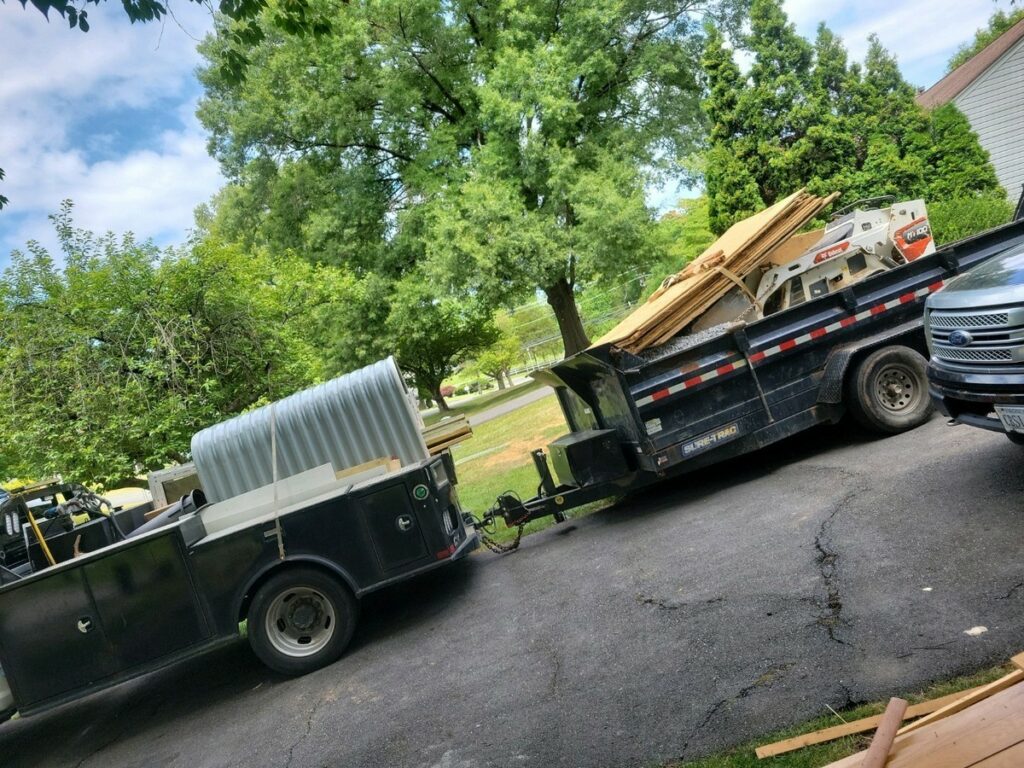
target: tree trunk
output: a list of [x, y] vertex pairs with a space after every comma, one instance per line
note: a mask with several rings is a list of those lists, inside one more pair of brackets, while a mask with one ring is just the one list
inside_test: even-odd
[[433, 396], [440, 412], [447, 412], [451, 410], [441, 392], [441, 386], [439, 385], [434, 388]]
[[567, 358], [587, 348], [590, 344], [582, 323], [575, 301], [571, 285], [565, 278], [561, 278], [553, 285], [545, 289], [547, 301], [553, 310], [558, 324], [563, 343], [565, 357]]
[[508, 370], [506, 369], [503, 374], [507, 383], [508, 387], [514, 387], [514, 383]]
[[502, 372], [499, 371], [493, 378], [495, 378], [497, 383], [498, 389], [501, 390], [507, 389], [503, 377]]

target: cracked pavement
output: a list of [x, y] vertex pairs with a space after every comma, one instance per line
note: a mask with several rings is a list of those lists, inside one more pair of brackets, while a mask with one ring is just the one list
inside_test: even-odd
[[[480, 552], [461, 564], [364, 600], [362, 624], [342, 661], [301, 679], [285, 679], [264, 669], [241, 643], [47, 713], [0, 726], [0, 763], [7, 768], [74, 766], [89, 768], [268, 766], [298, 768], [474, 768], [478, 766], [643, 766], [696, 757], [856, 702], [912, 692], [934, 681], [1002, 662], [1024, 646], [1024, 471], [1024, 450], [999, 435], [944, 424], [938, 417], [917, 431], [885, 439], [866, 438], [841, 427], [817, 430], [744, 459], [669, 482], [603, 511], [525, 539], [520, 551], [507, 557]], [[988, 630], [975, 638], [964, 631], [978, 625]]]

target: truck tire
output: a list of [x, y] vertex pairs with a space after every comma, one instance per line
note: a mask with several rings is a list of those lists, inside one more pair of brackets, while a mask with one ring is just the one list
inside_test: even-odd
[[332, 576], [316, 568], [299, 567], [288, 569], [271, 578], [257, 590], [248, 612], [248, 637], [254, 653], [268, 667], [283, 674], [294, 676], [305, 674], [332, 663], [339, 658], [352, 637], [358, 617], [358, 607], [349, 589]]
[[928, 393], [925, 359], [913, 349], [903, 346], [887, 346], [872, 352], [858, 364], [848, 382], [846, 403], [854, 418], [863, 426], [872, 431], [885, 434], [895, 434], [913, 429], [927, 421], [933, 409]]

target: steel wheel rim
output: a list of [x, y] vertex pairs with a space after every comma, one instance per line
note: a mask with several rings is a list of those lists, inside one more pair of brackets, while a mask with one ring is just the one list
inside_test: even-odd
[[881, 370], [875, 380], [875, 394], [880, 405], [888, 411], [894, 413], [901, 413], [911, 409], [917, 405], [922, 395], [922, 389], [917, 382], [915, 374], [909, 367], [899, 364], [890, 364]]
[[267, 637], [274, 650], [291, 657], [308, 657], [321, 651], [330, 641], [336, 629], [336, 617], [333, 605], [321, 592], [309, 587], [295, 587], [283, 591], [274, 598], [266, 612], [265, 629]]

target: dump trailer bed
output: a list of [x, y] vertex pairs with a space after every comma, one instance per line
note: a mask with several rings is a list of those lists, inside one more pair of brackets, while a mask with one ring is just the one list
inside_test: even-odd
[[[1018, 220], [944, 247], [935, 252], [846, 288], [750, 324], [721, 325], [694, 336], [679, 336], [658, 347], [634, 355], [605, 343], [552, 366], [540, 376], [555, 389], [571, 432], [548, 447], [558, 482], [540, 461], [543, 493], [519, 506], [507, 498], [497, 511], [508, 522], [517, 522], [563, 510], [753, 451], [821, 423], [836, 423], [850, 407], [863, 407], [851, 401], [863, 363], [876, 351], [895, 347], [897, 357], [908, 349], [920, 357], [922, 377], [927, 353], [922, 327], [924, 300], [957, 274], [1024, 242], [1024, 221]], [[900, 366], [892, 382], [895, 402], [910, 396], [901, 390]], [[596, 473], [584, 469], [586, 455], [599, 455], [602, 469]], [[606, 452], [609, 438], [616, 444], [621, 461]], [[922, 378], [920, 395], [927, 401], [926, 383]]]

